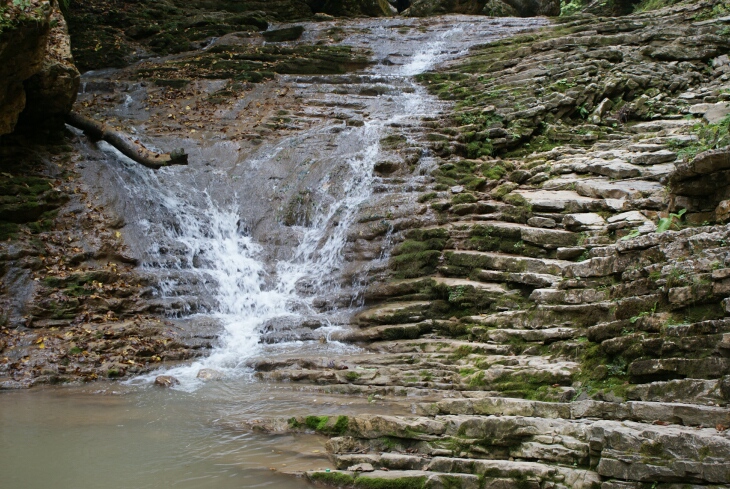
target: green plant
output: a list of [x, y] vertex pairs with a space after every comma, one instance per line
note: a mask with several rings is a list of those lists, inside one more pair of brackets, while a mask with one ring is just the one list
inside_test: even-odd
[[589, 111], [585, 106], [585, 104], [584, 104], [578, 107], [579, 116], [580, 114], [581, 118], [586, 119], [588, 116], [590, 112]]
[[457, 286], [450, 290], [448, 298], [449, 302], [453, 302], [457, 301], [463, 297], [466, 291], [466, 287], [464, 286]]
[[709, 124], [699, 123], [692, 127], [692, 131], [697, 137], [697, 141], [684, 147], [678, 151], [678, 156], [684, 159], [691, 159], [699, 153], [704, 151], [721, 148], [730, 144], [730, 114], [718, 122]]
[[561, 17], [574, 15], [580, 12], [585, 5], [583, 0], [574, 0], [570, 1], [562, 0], [561, 5], [560, 15]]
[[636, 316], [631, 317], [629, 320], [632, 324], [636, 323], [640, 318], [648, 316], [655, 314], [656, 310], [658, 306], [658, 302], [655, 302], [651, 310], [647, 311], [644, 311], [640, 313]]
[[658, 222], [656, 232], [660, 233], [664, 232], [668, 230], [673, 226], [678, 227], [678, 223], [686, 212], [686, 209], [682, 209], [677, 213], [670, 213], [668, 217], [660, 218]]

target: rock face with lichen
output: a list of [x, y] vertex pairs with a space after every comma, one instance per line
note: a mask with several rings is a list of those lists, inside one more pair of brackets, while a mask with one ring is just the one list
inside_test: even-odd
[[79, 84], [79, 74], [74, 65], [70, 49], [70, 43], [65, 21], [57, 6], [47, 1], [30, 2], [1, 8], [3, 17], [0, 33], [0, 135], [13, 132], [20, 117], [31, 124], [59, 122], [69, 112], [75, 99]]

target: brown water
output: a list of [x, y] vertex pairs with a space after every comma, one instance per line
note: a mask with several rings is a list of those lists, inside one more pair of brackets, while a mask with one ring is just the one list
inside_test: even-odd
[[332, 467], [326, 457], [323, 438], [312, 434], [275, 436], [253, 433], [234, 428], [236, 421], [254, 418], [258, 415], [283, 416], [315, 412], [320, 414], [404, 411], [361, 399], [322, 395], [318, 393], [258, 383], [242, 383], [240, 379], [234, 383], [215, 382], [193, 392], [147, 387], [143, 388], [114, 384], [96, 384], [78, 387], [54, 387], [0, 393], [0, 487], [31, 489], [102, 488], [106, 489], [171, 487], [183, 489], [261, 487], [276, 489], [312, 487], [303, 479], [280, 473]]

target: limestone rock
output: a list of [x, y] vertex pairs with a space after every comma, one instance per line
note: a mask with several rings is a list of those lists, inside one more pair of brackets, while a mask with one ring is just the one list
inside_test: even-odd
[[730, 220], [730, 200], [722, 200], [718, 205], [715, 210], [715, 215], [718, 222], [726, 222]]

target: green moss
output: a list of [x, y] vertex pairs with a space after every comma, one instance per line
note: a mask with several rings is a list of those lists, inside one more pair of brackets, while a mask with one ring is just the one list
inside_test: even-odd
[[394, 134], [385, 137], [380, 140], [381, 146], [385, 148], [393, 148], [401, 146], [407, 142], [407, 138], [401, 134]]
[[423, 203], [433, 199], [437, 197], [438, 194], [435, 192], [430, 192], [419, 196], [418, 201], [419, 203]]
[[462, 359], [472, 354], [474, 349], [468, 345], [461, 345], [448, 357], [452, 361], [457, 361]]
[[484, 371], [479, 371], [473, 376], [469, 380], [468, 384], [469, 388], [476, 389], [480, 389], [486, 386], [486, 382], [484, 379]]
[[360, 378], [360, 374], [357, 373], [357, 372], [349, 371], [345, 376], [347, 380], [351, 382], [356, 380]]
[[434, 272], [441, 255], [441, 251], [445, 246], [448, 233], [445, 229], [434, 229], [430, 230], [413, 230], [406, 235], [408, 239], [396, 247], [392, 252], [390, 264], [397, 278], [412, 278], [427, 275]]
[[463, 485], [462, 484], [462, 478], [457, 476], [447, 475], [441, 475], [439, 478], [441, 482], [444, 489], [462, 489]]
[[441, 253], [440, 251], [424, 251], [424, 252], [395, 256], [391, 258], [391, 267], [395, 272], [395, 276], [399, 278], [413, 278], [430, 274], [434, 272], [439, 260]]
[[466, 156], [470, 158], [476, 158], [484, 156], [490, 156], [494, 153], [494, 148], [491, 141], [474, 141], [467, 144], [466, 149]]
[[473, 194], [469, 193], [462, 193], [455, 195], [452, 199], [452, 204], [473, 203], [477, 202], [476, 198]]
[[19, 229], [19, 225], [15, 223], [10, 222], [6, 222], [0, 221], [0, 240], [16, 239]]
[[666, 457], [663, 445], [659, 442], [655, 441], [644, 441], [641, 445], [639, 450], [640, 454], [649, 457]]
[[337, 472], [316, 472], [308, 474], [308, 476], [311, 481], [337, 487], [350, 487], [354, 484], [355, 478], [348, 474]]
[[320, 431], [324, 430], [326, 426], [329, 419], [328, 416], [307, 416], [305, 419], [305, 424], [307, 427], [316, 431]]
[[510, 396], [536, 400], [555, 400], [560, 391], [558, 387], [552, 387], [557, 384], [562, 385], [568, 385], [572, 382], [563, 376], [557, 376], [549, 372], [539, 372], [535, 373], [520, 373], [512, 375], [505, 375], [494, 380], [489, 387]]
[[498, 180], [504, 176], [507, 171], [500, 163], [491, 163], [486, 163], [482, 166], [481, 170], [484, 177], [490, 180]]
[[501, 199], [508, 194], [518, 187], [518, 185], [510, 182], [509, 183], [505, 183], [495, 188], [491, 193], [492, 196], [497, 199]]
[[349, 424], [349, 418], [346, 416], [338, 416], [337, 420], [332, 430], [332, 434], [343, 435], [347, 431]]
[[406, 477], [391, 479], [392, 478], [384, 479], [369, 477], [364, 475], [355, 479], [355, 487], [363, 489], [424, 489], [427, 478], [423, 476], [417, 477]]
[[511, 193], [504, 196], [503, 199], [504, 202], [514, 206], [525, 207], [530, 208], [530, 204], [522, 195], [515, 193]]

